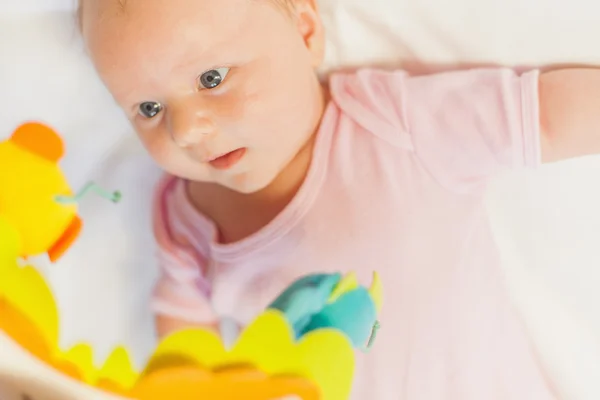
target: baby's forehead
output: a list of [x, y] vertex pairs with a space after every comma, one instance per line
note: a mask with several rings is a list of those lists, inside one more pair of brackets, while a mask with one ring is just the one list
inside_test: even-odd
[[167, 30], [167, 35], [174, 30], [184, 31], [192, 25], [209, 27], [217, 33], [222, 31], [221, 27], [225, 28], [230, 25], [228, 21], [235, 20], [251, 4], [255, 3], [255, 0], [218, 0], [217, 4], [212, 0], [81, 0], [80, 20], [84, 34], [89, 33], [94, 34], [112, 32], [119, 36], [122, 30], [144, 33], [154, 30]]
[[245, 49], [253, 49], [260, 45], [253, 42], [246, 46], [240, 44], [254, 40], [253, 32], [257, 32], [261, 25], [270, 24], [269, 13], [254, 6], [270, 0], [221, 0], [217, 2], [206, 0], [127, 0], [123, 10], [118, 0], [85, 0], [84, 7], [91, 7], [84, 11], [83, 32], [88, 50], [96, 68], [107, 84], [114, 91], [127, 92], [131, 82], [123, 82], [123, 77], [150, 77], [155, 80], [159, 77], [178, 76], [175, 72], [185, 70], [192, 65], [209, 68], [211, 63], [231, 63], [230, 58], [239, 58]]

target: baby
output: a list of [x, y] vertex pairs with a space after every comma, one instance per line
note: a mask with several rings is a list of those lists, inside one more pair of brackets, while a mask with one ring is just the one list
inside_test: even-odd
[[556, 398], [510, 299], [482, 201], [487, 182], [502, 170], [526, 167], [600, 151], [600, 72], [592, 69], [570, 69], [541, 73], [535, 70], [520, 75], [509, 69], [480, 69], [415, 77], [401, 71], [364, 70], [334, 74], [323, 84], [315, 72], [324, 55], [324, 30], [314, 0], [83, 0], [80, 11], [81, 29], [97, 71], [128, 117], [149, 153], [168, 173], [156, 193], [155, 225], [162, 275], [152, 300], [160, 336], [189, 325], [213, 326], [224, 318], [245, 325], [295, 279], [313, 272], [356, 271], [363, 282], [377, 269], [386, 289], [382, 323], [373, 352], [359, 355], [353, 400], [543, 400]]

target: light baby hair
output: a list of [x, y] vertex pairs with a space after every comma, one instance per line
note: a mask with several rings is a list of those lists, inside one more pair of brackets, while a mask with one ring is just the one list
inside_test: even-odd
[[[285, 11], [289, 13], [293, 12], [294, 6], [294, 0], [267, 0], [274, 3]], [[76, 16], [77, 20], [77, 24], [81, 32], [82, 29], [82, 17], [83, 7], [86, 0], [78, 0], [77, 11]], [[124, 10], [127, 2], [127, 0], [113, 0]], [[107, 1], [109, 0], [102, 0]]]

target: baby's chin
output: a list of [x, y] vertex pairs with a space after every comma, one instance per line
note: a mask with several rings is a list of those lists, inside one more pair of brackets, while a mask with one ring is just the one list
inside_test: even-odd
[[244, 194], [253, 194], [264, 190], [273, 184], [278, 174], [274, 173], [269, 174], [267, 173], [259, 173], [246, 172], [238, 174], [229, 177], [222, 182], [215, 182], [234, 191]]
[[178, 176], [189, 181], [204, 184], [214, 184], [242, 194], [251, 194], [256, 193], [268, 188], [275, 180], [275, 179], [278, 174], [273, 174], [250, 172], [245, 171], [235, 174], [228, 174], [218, 173], [199, 176], [178, 174], [174, 173], [173, 175]]

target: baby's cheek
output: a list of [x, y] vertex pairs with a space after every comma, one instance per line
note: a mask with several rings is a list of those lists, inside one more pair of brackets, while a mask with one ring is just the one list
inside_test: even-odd
[[214, 116], [220, 139], [223, 139], [223, 135], [229, 139], [243, 140], [246, 145], [251, 144], [247, 142], [250, 138], [255, 137], [257, 129], [264, 129], [267, 127], [256, 124], [258, 106], [256, 105], [260, 104], [260, 94], [254, 91], [249, 91], [246, 84], [241, 88], [236, 88], [237, 90], [228, 93], [215, 99], [212, 104]]
[[219, 116], [219, 122], [224, 120], [229, 122], [238, 123], [245, 120], [246, 109], [256, 100], [256, 93], [249, 93], [242, 90], [237, 90], [234, 94], [234, 92], [229, 93], [225, 96], [219, 97], [217, 102], [212, 103], [217, 108], [215, 114]]
[[140, 132], [139, 135], [140, 139], [150, 155], [159, 165], [165, 167], [173, 162], [177, 148], [169, 138], [167, 133], [153, 130], [151, 131]]

